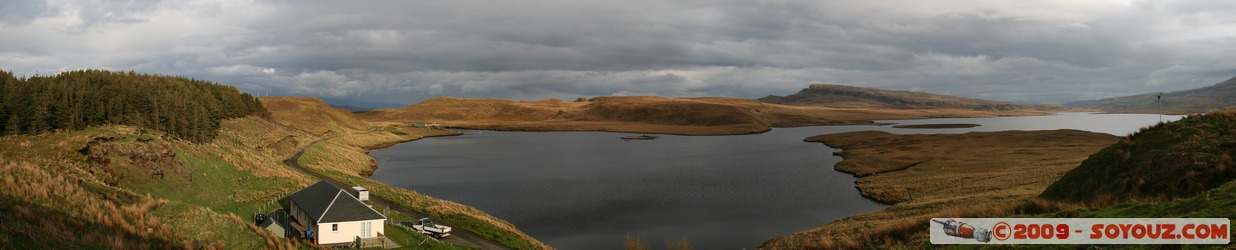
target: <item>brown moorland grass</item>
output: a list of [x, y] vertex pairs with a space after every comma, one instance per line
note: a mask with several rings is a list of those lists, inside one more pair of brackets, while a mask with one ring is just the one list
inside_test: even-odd
[[748, 134], [768, 131], [772, 127], [850, 124], [871, 124], [870, 120], [951, 117], [983, 117], [1029, 115], [1041, 115], [1046, 113], [1034, 110], [990, 111], [963, 109], [898, 109], [842, 108], [771, 104], [748, 99], [719, 97], [669, 98], [649, 96], [595, 97], [587, 101], [563, 102], [557, 100], [515, 101], [507, 99], [437, 97], [406, 107], [363, 112], [357, 115], [364, 120], [406, 123], [440, 123], [451, 127], [493, 130], [552, 131], [600, 131], [696, 135]]
[[[165, 239], [151, 248], [163, 248], [184, 244], [213, 248], [294, 248], [296, 247], [246, 228], [246, 224], [227, 220], [228, 216], [249, 217], [259, 207], [271, 208], [267, 201], [296, 188], [293, 183], [305, 178], [297, 173], [282, 170], [273, 154], [250, 150], [248, 145], [253, 145], [251, 138], [240, 138], [224, 129], [216, 140], [208, 143], [196, 143], [172, 139], [157, 131], [147, 131], [127, 126], [100, 126], [78, 131], [60, 131], [30, 136], [0, 136], [0, 156], [32, 162], [41, 170], [70, 180], [56, 187], [71, 189], [78, 188], [93, 191], [99, 195], [81, 195], [70, 192], [63, 192], [74, 198], [101, 204], [111, 203], [124, 204], [139, 199], [155, 199], [163, 202], [142, 212], [148, 218], [156, 219], [169, 229], [157, 238]], [[191, 177], [168, 173], [160, 177], [152, 176], [125, 157], [112, 155], [106, 163], [89, 160], [82, 150], [96, 138], [115, 138], [101, 144], [111, 150], [102, 152], [102, 156], [117, 152], [142, 155], [163, 155], [166, 148], [148, 145], [175, 145], [175, 161], [183, 162]], [[53, 213], [58, 218], [72, 218], [97, 212], [115, 214], [106, 209], [92, 209], [88, 206], [59, 203], [22, 203], [14, 206], [46, 215]], [[115, 229], [116, 221], [128, 220], [132, 223], [141, 223], [133, 218], [122, 218], [103, 223], [93, 222], [87, 218], [84, 223], [98, 225], [88, 231], [124, 232], [125, 228]], [[265, 121], [261, 118], [225, 120], [221, 127], [230, 127], [246, 121]], [[208, 157], [211, 161], [184, 161], [188, 156]], [[279, 185], [244, 186], [237, 183], [283, 183]], [[23, 240], [14, 244], [42, 244]], [[47, 224], [36, 220], [21, 223]], [[134, 243], [134, 248], [144, 248], [140, 243]], [[18, 176], [25, 180], [39, 179]], [[161, 152], [141, 152], [154, 149]], [[231, 164], [225, 158], [238, 164]]]
[[[153, 199], [110, 187], [98, 181], [87, 183], [91, 179], [82, 179], [82, 173], [59, 173], [48, 171], [45, 167], [27, 162], [13, 162], [0, 157], [0, 184], [5, 192], [0, 192], [0, 211], [5, 217], [0, 225], [0, 244], [32, 249], [70, 246], [144, 249], [165, 248], [190, 248], [195, 244], [183, 240], [156, 216], [147, 216], [148, 212], [164, 204], [167, 200]], [[88, 226], [97, 230], [80, 230]], [[20, 241], [11, 237], [26, 237]]]
[[[893, 205], [883, 210], [852, 216], [804, 231], [772, 239], [761, 248], [852, 248], [873, 246], [907, 248], [927, 247], [927, 217], [991, 217], [1009, 215], [1024, 209], [1023, 202], [1035, 196], [1094, 152], [1117, 141], [1116, 136], [1075, 130], [1054, 130], [1050, 131], [1012, 131], [938, 135], [896, 135], [884, 132], [866, 131], [813, 136], [805, 140], [845, 149], [840, 154], [846, 158], [835, 166], [837, 170], [861, 176], [855, 184], [864, 196]], [[1045, 210], [1067, 208], [1065, 204], [1040, 204]]]
[[366, 130], [370, 125], [366, 122], [358, 119], [350, 112], [343, 109], [332, 107], [319, 99], [311, 97], [262, 97], [258, 98], [271, 114], [272, 119], [275, 123], [300, 130], [313, 135], [341, 134], [347, 131]]

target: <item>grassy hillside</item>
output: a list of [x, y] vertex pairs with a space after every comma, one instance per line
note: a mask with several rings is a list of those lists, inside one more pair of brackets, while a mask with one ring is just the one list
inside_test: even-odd
[[990, 111], [1042, 110], [1061, 110], [1062, 107], [1051, 105], [1025, 105], [935, 94], [923, 92], [900, 91], [827, 84], [813, 84], [799, 92], [788, 96], [777, 96], [771, 95], [757, 100], [764, 102], [780, 104], [820, 106], [842, 108], [871, 108], [894, 109], [960, 109]]
[[484, 121], [488, 120], [497, 121], [541, 121], [553, 118], [557, 110], [577, 108], [585, 103], [565, 103], [555, 100], [548, 100], [537, 102], [519, 102], [506, 99], [476, 98], [436, 97], [403, 108], [361, 112], [362, 117], [380, 120], [403, 120], [446, 121], [471, 120]]
[[1181, 114], [1206, 112], [1216, 110], [1236, 108], [1236, 77], [1227, 80], [1214, 85], [1195, 89], [1163, 93], [1149, 93], [1137, 95], [1107, 98], [1103, 99], [1073, 102], [1065, 105], [1077, 107], [1096, 109], [1112, 112], [1158, 113]]
[[367, 130], [372, 125], [367, 122], [359, 119], [349, 111], [328, 105], [319, 99], [310, 97], [263, 97], [259, 99], [270, 112], [272, 119], [275, 123], [314, 135], [340, 134], [345, 131], [360, 130]]
[[1192, 115], [1176, 122], [1162, 123], [1143, 129], [1092, 155], [1077, 168], [1065, 175], [1042, 194], [1043, 198], [1067, 201], [1108, 203], [1142, 199], [1165, 200], [1192, 196], [1225, 184], [1236, 177], [1236, 165], [1233, 165], [1232, 155], [1236, 153], [1236, 111], [1222, 111], [1199, 115]]
[[[153, 249], [180, 248], [223, 249], [293, 249], [306, 247], [302, 242], [281, 240], [254, 226], [250, 220], [254, 214], [268, 212], [279, 206], [279, 200], [291, 193], [315, 182], [314, 178], [285, 165], [281, 162], [312, 142], [327, 140], [334, 146], [323, 147], [328, 151], [347, 150], [360, 153], [355, 160], [328, 166], [340, 169], [321, 168], [324, 172], [349, 173], [346, 177], [360, 181], [367, 181], [360, 172], [372, 170], [372, 160], [363, 154], [363, 147], [403, 142], [443, 131], [361, 121], [352, 115], [311, 98], [262, 98], [254, 107], [273, 107], [268, 118], [259, 114], [219, 120], [213, 139], [197, 141], [165, 131], [130, 125], [87, 126], [79, 130], [62, 129], [39, 133], [0, 136], [0, 183], [5, 191], [0, 193], [0, 248], [29, 249], [69, 248]], [[453, 211], [434, 213], [471, 223], [458, 228], [488, 232], [490, 238], [525, 248], [544, 248], [543, 244], [521, 233], [515, 228], [480, 211], [456, 204]], [[403, 203], [413, 209], [430, 210], [433, 203], [450, 203], [377, 183], [365, 182], [379, 196], [391, 196], [393, 200], [415, 198], [420, 203]], [[397, 230], [391, 236], [411, 247], [450, 247], [437, 244], [415, 245], [423, 240], [419, 235], [401, 234]]]
[[611, 97], [582, 98], [573, 102], [564, 102], [554, 99], [535, 101], [515, 101], [503, 99], [439, 97], [401, 108], [361, 112], [360, 117], [372, 121], [393, 121], [405, 123], [440, 123], [449, 126], [476, 129], [548, 131], [604, 131], [701, 135], [744, 134], [764, 132], [773, 127], [782, 127], [839, 124], [870, 124], [870, 120], [883, 119], [906, 119], [940, 117], [985, 117], [1005, 115], [1032, 115], [1044, 113], [1035, 111], [981, 111], [965, 109], [896, 109], [840, 108], [770, 104], [747, 99], [718, 97], [688, 98], [669, 98], [645, 96], [617, 96]]
[[[138, 128], [123, 126], [104, 126], [75, 131], [0, 137], [0, 157], [10, 160], [0, 171], [6, 171], [2, 176], [11, 188], [2, 194], [0, 213], [7, 215], [0, 231], [0, 241], [25, 249], [55, 248], [74, 245], [113, 248], [165, 248], [174, 246], [216, 248], [294, 248], [296, 242], [282, 242], [251, 228], [244, 218], [275, 200], [279, 194], [298, 188], [295, 173], [276, 171], [256, 172], [248, 169], [271, 169], [275, 165], [253, 166], [234, 164], [221, 160], [221, 156], [256, 160], [256, 156], [232, 155], [234, 144], [225, 142], [226, 133], [213, 143], [199, 145], [187, 141], [172, 139], [162, 132], [142, 132]], [[165, 157], [188, 172], [183, 176], [170, 169], [153, 169], [142, 162]], [[186, 148], [222, 150], [212, 156]], [[246, 187], [253, 192], [248, 195], [237, 195], [235, 187]], [[151, 145], [173, 145], [174, 151], [171, 156], [162, 151], [163, 147]], [[106, 150], [83, 153], [89, 146]], [[263, 183], [258, 187], [243, 185], [246, 183]], [[114, 138], [101, 143], [95, 138]], [[235, 121], [227, 121], [224, 126], [232, 126]]]

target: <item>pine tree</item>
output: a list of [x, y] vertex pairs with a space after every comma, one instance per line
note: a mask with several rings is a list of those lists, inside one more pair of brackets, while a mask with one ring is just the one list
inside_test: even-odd
[[194, 141], [205, 141], [214, 137], [222, 120], [252, 115], [257, 115], [269, 119], [269, 112], [263, 108], [258, 100], [234, 87], [181, 77], [150, 75], [133, 72], [113, 72], [98, 70], [82, 70], [66, 72], [53, 76], [41, 76], [17, 79], [10, 72], [0, 71], [0, 134], [38, 133], [59, 129], [74, 130], [105, 124], [123, 124], [164, 131], [181, 138]]

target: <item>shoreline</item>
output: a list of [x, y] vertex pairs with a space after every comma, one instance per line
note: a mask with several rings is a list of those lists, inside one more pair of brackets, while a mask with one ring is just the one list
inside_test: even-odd
[[830, 153], [843, 159], [833, 164], [832, 167], [834, 171], [844, 173], [856, 178], [852, 183], [854, 187], [858, 192], [860, 196], [868, 200], [881, 204], [889, 206], [895, 205], [896, 202], [881, 199], [877, 197], [867, 194], [858, 184], [859, 179], [877, 174], [903, 170], [915, 166], [924, 162], [917, 162], [910, 165], [905, 168], [891, 171], [885, 171], [876, 173], [862, 174], [852, 170], [837, 168], [838, 165], [847, 160], [847, 158], [843, 152], [847, 150], [845, 147], [829, 145], [829, 144], [823, 141], [816, 141], [810, 140], [814, 137], [824, 136], [822, 135], [817, 135], [802, 139], [803, 142], [816, 143], [822, 144], [827, 147], [836, 150]]
[[428, 135], [418, 138], [378, 143], [378, 144], [362, 146], [361, 148], [365, 150], [367, 154], [370, 151], [377, 150], [393, 146], [404, 143], [411, 142], [419, 140], [426, 138], [435, 137], [439, 137], [460, 136], [465, 134], [461, 131], [448, 130], [456, 133], [451, 134], [433, 135]]
[[460, 131], [450, 130], [445, 130], [447, 131], [454, 132], [449, 134], [437, 134], [421, 136], [416, 138], [386, 142], [371, 145], [361, 146], [360, 147], [365, 155], [369, 157], [370, 161], [370, 169], [366, 172], [362, 173], [361, 177], [368, 179], [373, 175], [379, 167], [377, 160], [368, 154], [373, 151], [386, 148], [405, 143], [412, 142], [427, 138], [434, 137], [462, 136], [464, 133]]
[[[857, 247], [867, 244], [875, 244], [887, 237], [896, 237], [916, 242], [924, 238], [925, 231], [908, 230], [924, 226], [922, 218], [941, 217], [999, 217], [1012, 211], [1019, 200], [1036, 196], [1066, 172], [1076, 167], [1093, 153], [1117, 141], [1118, 137], [1109, 134], [1067, 129], [1053, 130], [976, 132], [960, 134], [896, 134], [878, 131], [859, 131], [811, 136], [803, 141], [820, 143], [839, 150], [831, 153], [843, 158], [833, 168], [856, 178], [854, 185], [863, 197], [890, 206], [881, 210], [850, 216], [791, 234], [770, 239], [761, 247], [776, 248], [808, 248], [824, 246], [846, 246]], [[945, 209], [962, 203], [971, 210]], [[867, 230], [859, 234], [852, 233], [859, 230]]]

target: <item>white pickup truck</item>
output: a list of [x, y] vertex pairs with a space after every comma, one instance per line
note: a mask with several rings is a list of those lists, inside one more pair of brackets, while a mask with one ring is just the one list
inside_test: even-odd
[[418, 232], [428, 235], [435, 238], [441, 238], [449, 236], [452, 229], [451, 227], [437, 224], [433, 222], [429, 217], [419, 219], [413, 224], [412, 228]]

